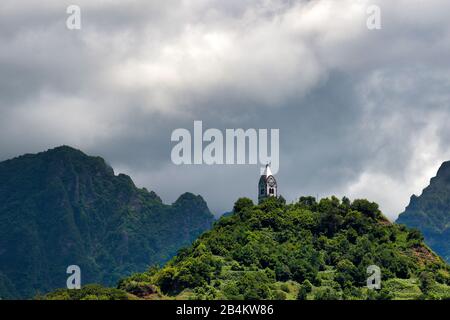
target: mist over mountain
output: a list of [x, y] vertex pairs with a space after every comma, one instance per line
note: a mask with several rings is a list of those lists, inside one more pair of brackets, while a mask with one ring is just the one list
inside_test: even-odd
[[123, 174], [115, 175], [113, 170], [101, 157], [92, 157], [70, 147], [64, 146], [36, 154], [28, 154], [0, 163], [0, 298], [31, 297], [66, 285], [66, 268], [70, 265], [80, 265], [83, 284], [94, 282], [112, 286], [119, 278], [134, 272], [143, 271], [150, 265], [163, 263], [171, 258], [180, 248], [189, 244], [200, 234], [211, 227], [214, 218], [202, 197], [187, 193], [183, 194], [171, 205], [164, 204], [154, 192], [137, 188], [129, 176]]
[[397, 223], [401, 223], [411, 227], [419, 229], [424, 235], [426, 243], [445, 259], [448, 262], [450, 262], [450, 161], [443, 163], [438, 171], [437, 175], [431, 179], [429, 186], [425, 188], [420, 196], [413, 195], [409, 203], [404, 212], [400, 214]]

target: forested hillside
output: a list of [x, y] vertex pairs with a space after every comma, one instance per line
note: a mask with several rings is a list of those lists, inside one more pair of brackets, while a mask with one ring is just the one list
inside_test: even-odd
[[[296, 203], [286, 205], [282, 199], [269, 198], [259, 205], [254, 205], [250, 199], [239, 199], [235, 204], [233, 214], [216, 222], [212, 230], [206, 232], [189, 247], [182, 250], [162, 268], [152, 267], [147, 272], [133, 275], [120, 281], [114, 294], [96, 294], [97, 289], [92, 287], [79, 291], [60, 290], [45, 297], [51, 299], [131, 298], [138, 299], [341, 299], [450, 299], [450, 267], [425, 245], [421, 233], [390, 222], [380, 212], [377, 204], [364, 200], [350, 201], [346, 198], [340, 200], [334, 197], [317, 201], [311, 197], [303, 197]], [[381, 270], [381, 290], [370, 290], [366, 287], [367, 267], [376, 264]]]
[[153, 192], [136, 188], [131, 178], [123, 174], [115, 175], [112, 168], [100, 157], [91, 157], [70, 147], [60, 147], [42, 153], [26, 155], [0, 163], [0, 299], [32, 297], [66, 285], [66, 268], [70, 265], [80, 265], [83, 283], [97, 282], [106, 285], [114, 285], [118, 279], [133, 272], [144, 271], [149, 265], [162, 263], [170, 259], [180, 247], [188, 245], [204, 231], [210, 228], [214, 219], [203, 198], [187, 193], [183, 195], [172, 205], [163, 204], [160, 198]]

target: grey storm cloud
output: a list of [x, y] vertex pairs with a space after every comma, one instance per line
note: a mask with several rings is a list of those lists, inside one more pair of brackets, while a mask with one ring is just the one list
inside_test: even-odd
[[[234, 201], [241, 196], [256, 198], [259, 165], [177, 166], [171, 162], [171, 132], [179, 127], [193, 131], [193, 120], [202, 120], [205, 128], [278, 128], [280, 132], [280, 170], [277, 176], [282, 194], [290, 201], [304, 195], [364, 197], [378, 202], [392, 220], [402, 211], [413, 193], [420, 193], [442, 162], [450, 158], [449, 126], [450, 106], [450, 18], [450, 3], [446, 0], [415, 1], [407, 0], [390, 1], [346, 0], [287, 1], [277, 0], [226, 1], [210, 0], [184, 1], [120, 1], [2, 0], [0, 7], [0, 159], [6, 159], [23, 153], [36, 152], [64, 144], [77, 147], [90, 154], [103, 156], [117, 171], [129, 174], [138, 185], [156, 191], [168, 203], [186, 191], [202, 194], [215, 214], [230, 210]], [[82, 30], [66, 29], [66, 8], [73, 4], [81, 6]], [[382, 30], [368, 30], [366, 9], [374, 3], [381, 8]]]

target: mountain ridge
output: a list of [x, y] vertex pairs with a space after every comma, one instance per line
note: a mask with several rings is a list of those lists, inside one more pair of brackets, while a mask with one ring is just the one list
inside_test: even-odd
[[409, 227], [418, 229], [424, 234], [425, 242], [438, 253], [443, 256], [446, 261], [450, 263], [450, 161], [445, 161], [440, 167], [435, 176], [431, 178], [428, 186], [423, 189], [420, 196], [412, 195], [409, 203], [404, 212], [400, 214], [396, 222], [407, 225]]
[[214, 219], [203, 198], [189, 193], [182, 194], [172, 205], [164, 204], [157, 194], [144, 188], [137, 188], [130, 177], [121, 173], [116, 176], [111, 166], [101, 157], [89, 156], [77, 149], [67, 146], [61, 146], [35, 154], [26, 154], [0, 163], [0, 298], [29, 297], [64, 286], [67, 276], [65, 268], [69, 265], [76, 264], [81, 266], [83, 283], [96, 282], [106, 285], [114, 284], [119, 278], [131, 273], [144, 270], [148, 265], [162, 263], [172, 257], [180, 247], [187, 245], [201, 233], [211, 227]]

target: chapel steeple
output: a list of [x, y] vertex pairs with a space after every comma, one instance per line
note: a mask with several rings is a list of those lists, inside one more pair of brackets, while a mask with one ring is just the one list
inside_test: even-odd
[[264, 172], [261, 176], [259, 180], [258, 189], [258, 201], [260, 202], [264, 199], [270, 197], [277, 197], [277, 184], [276, 180], [272, 174], [270, 167], [270, 164], [267, 164]]

